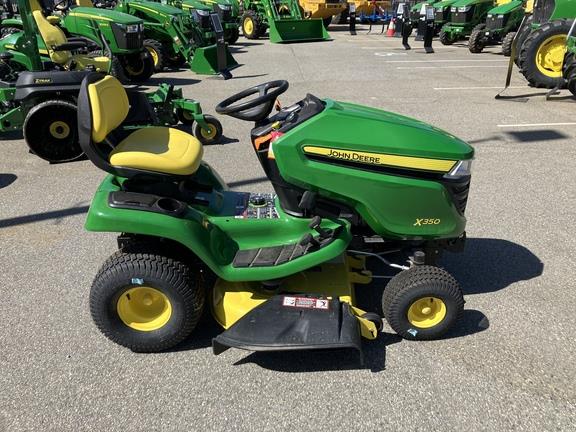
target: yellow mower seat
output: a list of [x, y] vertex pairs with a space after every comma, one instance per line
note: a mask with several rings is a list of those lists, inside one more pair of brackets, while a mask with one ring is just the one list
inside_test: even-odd
[[[125, 168], [174, 175], [184, 176], [194, 174], [200, 165], [203, 153], [203, 148], [201, 144], [195, 137], [177, 129], [166, 127], [148, 127], [134, 131], [115, 146], [109, 156], [109, 164], [116, 168]], [[119, 127], [127, 117], [129, 110], [129, 102], [125, 89], [115, 77], [107, 76], [87, 86], [92, 120], [91, 138], [94, 143], [104, 142], [109, 134]]]
[[201, 161], [203, 152], [201, 143], [194, 137], [177, 129], [165, 127], [150, 127], [135, 131], [117, 145], [110, 155], [110, 165], [118, 167], [122, 167], [180, 175], [190, 175], [197, 171]]

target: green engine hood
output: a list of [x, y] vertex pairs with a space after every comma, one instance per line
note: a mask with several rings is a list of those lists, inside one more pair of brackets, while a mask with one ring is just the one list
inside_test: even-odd
[[125, 13], [106, 9], [85, 7], [75, 7], [69, 11], [66, 17], [82, 18], [87, 19], [92, 19], [98, 21], [102, 21], [113, 22], [119, 24], [124, 24], [128, 25], [133, 24], [139, 24], [143, 22], [141, 19]]
[[495, 15], [500, 15], [507, 14], [514, 11], [522, 8], [523, 2], [518, 0], [513, 0], [511, 2], [497, 6], [493, 8], [488, 11], [488, 14]]
[[443, 10], [444, 8], [452, 6], [457, 0], [446, 0], [434, 3], [433, 7], [434, 5], [435, 10]]
[[198, 0], [183, 0], [182, 5], [183, 9], [188, 10], [192, 9], [196, 10], [200, 10], [211, 11], [212, 7]]
[[422, 6], [426, 4], [430, 5], [434, 5], [439, 2], [436, 0], [429, 0], [431, 1], [427, 1], [419, 2], [412, 6], [411, 9], [412, 12], [418, 12], [421, 10]]
[[438, 128], [424, 122], [400, 115], [375, 108], [327, 99], [326, 108], [323, 112], [311, 119], [310, 127], [306, 127], [307, 122], [286, 134], [297, 133], [302, 127], [306, 128], [303, 141], [310, 141], [319, 143], [324, 142], [336, 148], [340, 147], [355, 149], [361, 151], [376, 152], [409, 156], [459, 160], [473, 158], [474, 150], [470, 145], [454, 136]]
[[462, 7], [485, 3], [493, 3], [493, 0], [459, 0], [455, 2], [450, 6], [457, 7]]
[[183, 11], [176, 7], [165, 4], [160, 3], [151, 1], [139, 1], [129, 1], [128, 3], [134, 8], [140, 9], [144, 12], [155, 14], [160, 14], [168, 16], [178, 15], [182, 15]]

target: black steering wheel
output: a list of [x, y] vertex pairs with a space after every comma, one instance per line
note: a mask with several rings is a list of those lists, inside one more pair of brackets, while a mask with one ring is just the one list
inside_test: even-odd
[[[217, 113], [234, 117], [242, 120], [258, 122], [266, 118], [271, 112], [277, 97], [286, 91], [290, 84], [285, 80], [277, 80], [265, 83], [249, 88], [226, 99], [218, 104], [215, 109]], [[258, 94], [258, 96], [244, 102], [238, 102], [254, 94]]]

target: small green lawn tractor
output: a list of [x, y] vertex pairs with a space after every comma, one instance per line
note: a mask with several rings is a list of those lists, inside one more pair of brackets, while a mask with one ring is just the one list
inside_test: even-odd
[[[144, 19], [145, 47], [151, 53], [156, 69], [160, 70], [169, 64], [171, 59], [184, 59], [189, 65], [191, 70], [198, 74], [214, 75], [221, 72], [218, 63], [218, 48], [225, 51], [222, 55], [226, 60], [224, 68], [228, 70], [238, 66], [236, 62], [225, 45], [221, 46], [205, 40], [199, 27], [191, 15], [176, 7], [152, 1], [140, 0], [122, 0], [117, 3], [116, 10]], [[205, 18], [210, 22], [211, 18], [208, 13]]]
[[489, 10], [484, 24], [478, 24], [473, 30], [470, 36], [468, 46], [471, 53], [481, 53], [485, 46], [502, 43], [502, 50], [505, 55], [509, 56], [511, 51], [511, 45], [513, 38], [521, 23], [525, 13], [522, 0], [502, 0], [498, 2], [497, 6]]
[[439, 38], [443, 45], [449, 45], [459, 40], [464, 39], [469, 36], [478, 24], [482, 24], [486, 21], [487, 13], [493, 6], [493, 0], [459, 0], [452, 4], [450, 12], [450, 21], [444, 25], [440, 31]]
[[329, 36], [325, 28], [321, 19], [304, 19], [299, 5], [297, 0], [243, 0], [242, 6], [243, 12], [241, 23], [244, 36], [249, 39], [256, 39], [265, 35], [267, 28], [269, 31], [269, 38], [272, 43], [277, 43], [307, 41], [315, 41], [328, 40]]
[[517, 61], [520, 71], [528, 81], [531, 86], [541, 88], [563, 88], [565, 84], [562, 68], [566, 51], [566, 40], [572, 21], [576, 16], [576, 2], [571, 0], [536, 0], [534, 4], [533, 13], [530, 21], [519, 32], [519, 37], [516, 43]]
[[[154, 72], [152, 59], [143, 46], [143, 21], [129, 15], [107, 10], [95, 9], [89, 0], [79, 0], [80, 7], [71, 7], [69, 0], [57, 1], [53, 3], [52, 0], [30, 0], [30, 9], [33, 14], [41, 12], [43, 16], [41, 26], [46, 28], [45, 32], [56, 33], [51, 27], [60, 26], [68, 40], [87, 42], [87, 49], [93, 57], [102, 56], [104, 51], [108, 50], [116, 60], [114, 66], [114, 74], [120, 77], [125, 81], [137, 83], [146, 81]], [[3, 22], [6, 31], [11, 32], [21, 27], [21, 17], [15, 17], [9, 22]], [[49, 51], [46, 47], [44, 41], [46, 37], [38, 40], [41, 55], [49, 55]], [[104, 47], [102, 37], [107, 41]]]
[[192, 137], [167, 128], [138, 129], [126, 138], [116, 138], [115, 129], [129, 113], [129, 104], [120, 84], [112, 77], [90, 76], [84, 81], [79, 98], [79, 130], [81, 147], [96, 166], [109, 173], [95, 194], [85, 223], [88, 231], [119, 233], [119, 250], [104, 263], [95, 278], [90, 293], [90, 311], [97, 326], [110, 340], [140, 353], [169, 349], [192, 334], [206, 305], [225, 331], [212, 340], [215, 355], [232, 347], [256, 351], [351, 348], [361, 352], [361, 338], [375, 339], [383, 326], [380, 314], [360, 310], [355, 293], [356, 287], [385, 276], [381, 267], [376, 275], [367, 270], [368, 259], [397, 273], [384, 288], [381, 309], [392, 328], [405, 339], [422, 340], [439, 338], [453, 327], [463, 312], [463, 292], [454, 278], [436, 264], [441, 251], [462, 249], [465, 237], [465, 215], [473, 150], [468, 144], [428, 124], [381, 110], [309, 96], [272, 114], [277, 99], [289, 86], [282, 79], [255, 86], [226, 99], [215, 108], [218, 113], [255, 123], [250, 135], [253, 149], [277, 195], [230, 191], [219, 175], [202, 158], [202, 145]]

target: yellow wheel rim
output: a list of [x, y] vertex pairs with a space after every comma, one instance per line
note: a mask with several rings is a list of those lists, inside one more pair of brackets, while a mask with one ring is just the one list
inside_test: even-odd
[[194, 117], [190, 112], [186, 111], [182, 111], [182, 117], [187, 120], [194, 120]]
[[442, 322], [446, 315], [446, 305], [441, 299], [434, 297], [426, 297], [419, 299], [412, 303], [408, 310], [407, 316], [411, 325], [418, 328], [430, 328], [435, 326]]
[[251, 18], [246, 18], [244, 21], [243, 30], [245, 34], [252, 34], [254, 30], [254, 24]]
[[70, 134], [70, 128], [68, 124], [62, 121], [55, 121], [50, 124], [49, 129], [50, 134], [55, 138], [59, 139], [63, 139], [67, 138]]
[[208, 124], [208, 126], [209, 130], [204, 130], [206, 129], [201, 128], [200, 132], [203, 138], [207, 139], [211, 139], [215, 137], [217, 130], [215, 126], [210, 124]]
[[566, 50], [566, 35], [561, 34], [552, 36], [545, 40], [539, 47], [536, 54], [536, 66], [541, 73], [549, 77], [556, 78], [562, 77], [562, 68], [564, 57]]
[[154, 48], [150, 47], [146, 47], [151, 56], [152, 57], [154, 66], [157, 66], [159, 61], [159, 57], [158, 53]]
[[153, 288], [143, 286], [141, 287], [135, 287], [125, 291], [117, 301], [117, 312], [122, 322], [132, 329], [142, 331], [153, 331], [162, 328], [170, 319], [172, 312], [172, 306], [167, 296], [160, 291]]

